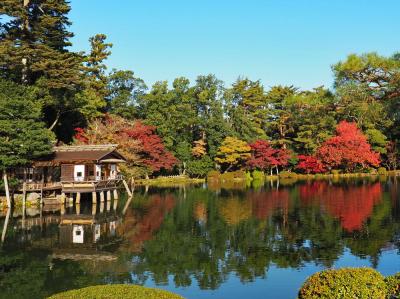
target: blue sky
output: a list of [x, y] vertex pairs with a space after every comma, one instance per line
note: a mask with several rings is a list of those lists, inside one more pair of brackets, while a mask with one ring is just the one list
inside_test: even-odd
[[345, 58], [348, 54], [375, 51], [384, 55], [390, 55], [400, 50], [400, 1], [392, 0], [229, 0], [72, 0], [70, 17], [73, 24], [71, 29], [75, 34], [73, 40], [75, 50], [88, 50], [88, 38], [97, 33], [105, 33], [113, 44], [112, 55], [107, 63], [110, 68], [132, 70], [150, 86], [155, 82], [161, 80], [172, 81], [175, 77], [184, 76], [193, 81], [197, 75], [213, 73], [228, 85], [235, 81], [239, 76], [246, 76], [253, 80], [260, 80], [267, 87], [278, 84], [291, 85], [306, 89], [322, 85], [332, 87], [331, 65]]

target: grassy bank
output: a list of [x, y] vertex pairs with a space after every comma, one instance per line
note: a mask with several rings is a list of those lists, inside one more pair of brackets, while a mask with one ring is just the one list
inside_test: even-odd
[[167, 186], [182, 185], [186, 185], [204, 183], [206, 180], [203, 178], [190, 178], [186, 176], [172, 176], [168, 177], [160, 177], [149, 179], [141, 179], [135, 180], [135, 185], [141, 185], [160, 186], [164, 186], [169, 187]]
[[125, 298], [140, 299], [185, 299], [180, 296], [167, 291], [151, 288], [144, 287], [136, 285], [102, 285], [98, 286], [93, 286], [75, 290], [68, 291], [54, 295], [47, 299], [66, 299], [79, 298], [83, 299], [100, 298], [112, 298], [121, 299]]

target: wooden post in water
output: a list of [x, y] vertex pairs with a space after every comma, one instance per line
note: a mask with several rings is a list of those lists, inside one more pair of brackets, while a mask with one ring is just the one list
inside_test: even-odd
[[23, 178], [23, 189], [22, 206], [22, 228], [25, 229], [25, 225], [26, 207], [26, 168], [24, 168], [23, 173], [24, 171]]
[[100, 202], [104, 202], [104, 191], [101, 191], [100, 194]]
[[111, 201], [111, 192], [109, 189], [106, 194], [107, 198], [106, 200], [109, 201]]
[[81, 193], [79, 192], [77, 192], [76, 197], [76, 204], [80, 204], [81, 197]]
[[118, 191], [119, 190], [115, 189], [114, 188], [113, 193], [114, 200], [118, 200], [119, 198]]
[[104, 201], [101, 201], [100, 204], [100, 213], [103, 213], [104, 211]]
[[1, 237], [1, 241], [2, 245], [4, 243], [7, 229], [10, 216], [11, 212], [11, 208], [8, 208], [4, 224], [2, 233]]
[[124, 180], [123, 179], [123, 183], [127, 192], [129, 197], [133, 196], [132, 195], [132, 194], [131, 190], [130, 190], [128, 185], [126, 181]]
[[111, 208], [111, 200], [108, 200], [106, 203], [106, 208], [107, 212], [109, 212]]
[[97, 208], [97, 204], [95, 203], [93, 204], [92, 205], [92, 214], [93, 216], [96, 215]]
[[97, 195], [95, 191], [93, 192], [92, 193], [92, 203], [93, 205], [97, 204]]

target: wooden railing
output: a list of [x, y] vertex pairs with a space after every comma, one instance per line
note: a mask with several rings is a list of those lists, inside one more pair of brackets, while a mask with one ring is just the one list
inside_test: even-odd
[[99, 177], [95, 176], [79, 177], [61, 177], [61, 182], [64, 183], [78, 183], [91, 182], [95, 183], [97, 182], [114, 181], [118, 181], [123, 180], [123, 176], [121, 175], [117, 175], [112, 178], [108, 176], [109, 177], [103, 177], [105, 176]]
[[75, 180], [75, 178], [67, 177], [69, 178], [61, 178], [61, 182], [48, 182], [44, 183], [40, 182], [27, 182], [26, 185], [26, 190], [28, 191], [37, 190], [41, 190], [62, 188], [62, 184], [65, 183], [73, 183], [74, 185], [78, 185], [81, 183], [92, 183], [96, 185], [98, 184], [102, 184], [106, 185], [109, 183], [114, 184], [124, 179], [122, 175], [117, 175], [113, 178], [107, 177], [96, 177], [92, 176], [86, 177], [81, 180]]
[[62, 185], [61, 182], [53, 182], [41, 183], [33, 182], [29, 182], [27, 183], [26, 184], [26, 190], [37, 190], [46, 189], [61, 188]]

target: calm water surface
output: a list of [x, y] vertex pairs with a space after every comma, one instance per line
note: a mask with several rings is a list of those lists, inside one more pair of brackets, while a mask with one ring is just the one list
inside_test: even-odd
[[[204, 186], [138, 189], [132, 201], [123, 198], [116, 202], [92, 207], [90, 200], [83, 201], [80, 207], [39, 211], [30, 208], [24, 221], [18, 210], [11, 211], [3, 247], [0, 251], [0, 298], [43, 298], [59, 291], [106, 283], [130, 283], [162, 288], [181, 294], [188, 299], [215, 298], [295, 298], [299, 288], [306, 277], [321, 269], [351, 266], [372, 266], [386, 275], [400, 271], [399, 241], [400, 237], [400, 182], [395, 179], [370, 179], [339, 181], [282, 182], [267, 182], [264, 186]], [[5, 222], [4, 212], [0, 219], [1, 229]]]

